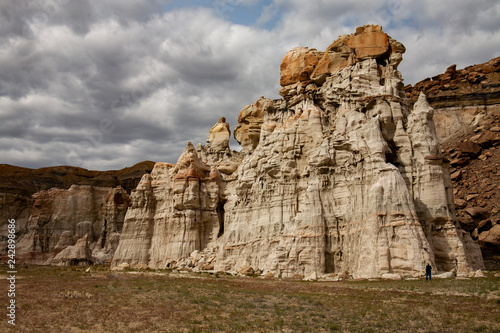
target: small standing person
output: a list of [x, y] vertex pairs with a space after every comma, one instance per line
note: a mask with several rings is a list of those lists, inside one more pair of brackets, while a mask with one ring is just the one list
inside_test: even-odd
[[427, 280], [431, 281], [431, 272], [432, 268], [430, 264], [428, 263], [426, 267], [425, 268], [425, 278], [427, 282]]

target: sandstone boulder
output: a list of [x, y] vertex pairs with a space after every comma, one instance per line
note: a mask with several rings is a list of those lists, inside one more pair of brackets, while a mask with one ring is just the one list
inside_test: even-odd
[[128, 263], [122, 263], [122, 264], [115, 266], [110, 269], [113, 271], [123, 271], [131, 267], [130, 266]]
[[488, 210], [482, 207], [469, 207], [464, 210], [472, 217], [475, 218], [482, 218], [487, 216], [488, 214]]
[[481, 147], [476, 143], [472, 141], [463, 141], [465, 142], [461, 142], [458, 146], [458, 148], [461, 152], [462, 153], [466, 155], [475, 156], [479, 155], [481, 151]]
[[364, 26], [356, 29], [356, 33], [345, 41], [346, 44], [349, 48], [354, 49], [357, 59], [362, 60], [369, 58], [377, 58], [389, 51], [389, 42], [387, 34], [384, 33], [381, 26]]
[[213, 270], [215, 266], [215, 264], [213, 263], [209, 264], [204, 264], [201, 266], [201, 270], [210, 271], [208, 270]]
[[283, 59], [280, 68], [280, 82], [281, 86], [286, 86], [301, 81], [306, 81], [310, 79], [310, 75], [313, 71], [319, 60], [322, 56], [324, 52], [320, 52], [315, 49], [310, 49], [306, 47], [297, 47], [287, 52], [287, 53]]
[[393, 273], [385, 273], [381, 275], [382, 280], [383, 279], [394, 280], [401, 280], [402, 278], [403, 277], [399, 274]]
[[473, 278], [482, 278], [486, 277], [483, 272], [482, 270], [478, 270], [474, 272], [471, 272], [468, 276], [468, 277]]
[[445, 273], [434, 274], [432, 277], [432, 278], [439, 279], [446, 279], [455, 277], [455, 274], [452, 272], [443, 272]]
[[466, 206], [467, 204], [467, 202], [465, 200], [461, 199], [455, 199], [454, 202], [455, 206], [459, 208], [462, 208]]
[[379, 59], [380, 62], [384, 61], [391, 62], [396, 69], [402, 58], [401, 54], [405, 52], [404, 46], [400, 43], [393, 40], [386, 34], [382, 31], [382, 27], [375, 25], [368, 25], [357, 28], [356, 33], [342, 36], [329, 46], [316, 66], [315, 70], [311, 74], [311, 78], [318, 83], [322, 83], [325, 77], [339, 71], [348, 66], [351, 66], [360, 61], [368, 59]]
[[254, 270], [251, 266], [245, 266], [238, 271], [238, 275], [250, 275], [254, 274], [255, 271]]
[[480, 233], [484, 231], [486, 231], [490, 230], [493, 226], [491, 220], [484, 220], [480, 222], [479, 223], [477, 226], [477, 231]]
[[238, 124], [234, 132], [234, 137], [240, 144], [244, 152], [252, 152], [258, 144], [260, 139], [261, 127], [264, 121], [264, 115], [272, 111], [274, 104], [272, 100], [262, 97], [254, 103], [246, 106], [240, 111], [238, 119]]
[[316, 272], [311, 272], [313, 273], [310, 273], [306, 276], [304, 277], [304, 281], [315, 281], [319, 278], [318, 277]]
[[229, 144], [230, 134], [231, 134], [229, 125], [224, 117], [223, 117], [210, 129], [209, 134], [208, 142], [209, 142], [211, 148], [217, 151], [224, 151], [229, 148]]
[[479, 241], [485, 248], [489, 249], [493, 249], [497, 250], [500, 249], [500, 224], [497, 224], [487, 231], [483, 231], [479, 236]]

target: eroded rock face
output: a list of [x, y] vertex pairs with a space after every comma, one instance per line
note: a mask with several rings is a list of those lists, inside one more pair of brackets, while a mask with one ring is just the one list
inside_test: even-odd
[[93, 263], [91, 252], [88, 241], [88, 234], [85, 234], [81, 239], [77, 240], [76, 244], [65, 248], [54, 257], [51, 261], [51, 265], [62, 266], [85, 266], [89, 265]]
[[244, 152], [251, 152], [255, 149], [259, 142], [262, 124], [264, 120], [264, 116], [266, 112], [270, 112], [274, 107], [274, 102], [266, 98], [262, 97], [252, 104], [245, 107], [240, 111], [238, 119], [238, 124], [235, 130], [234, 135], [235, 139], [239, 142]]
[[211, 148], [217, 151], [224, 151], [229, 148], [230, 130], [229, 124], [225, 122], [227, 120], [223, 117], [209, 130], [209, 139], [207, 140], [209, 143]]
[[157, 163], [150, 175], [145, 175], [136, 189], [131, 194], [132, 205], [127, 212], [123, 232], [112, 262], [112, 267], [126, 262], [132, 266], [145, 264], [155, 268], [165, 268], [170, 266], [171, 261], [187, 257], [195, 250], [202, 250], [208, 247], [214, 246], [217, 239], [223, 231], [223, 199], [221, 194], [223, 190], [222, 177], [216, 166], [209, 166], [200, 159], [194, 146], [190, 142], [175, 164]]
[[[125, 191], [129, 192], [136, 187], [143, 174], [151, 172], [155, 162], [145, 161], [120, 170], [102, 171], [93, 171], [71, 166], [59, 166], [36, 169], [23, 168], [4, 164], [0, 164], [0, 255], [7, 255], [7, 230], [8, 220], [15, 219], [16, 231], [18, 239], [23, 238], [29, 234], [29, 220], [32, 210], [34, 214], [44, 209], [44, 203], [52, 204], [51, 200], [38, 200], [38, 207], [32, 207], [36, 200], [31, 195], [41, 191], [50, 191], [54, 189], [68, 190], [73, 185], [89, 185], [95, 187], [112, 187], [121, 186]], [[77, 222], [92, 220], [94, 215], [90, 215]], [[17, 254], [24, 256], [29, 254], [23, 252], [18, 248]], [[59, 230], [54, 230], [56, 237], [63, 231]], [[75, 228], [68, 226], [69, 231]], [[44, 197], [37, 194], [37, 198]], [[34, 259], [36, 263], [40, 259]], [[78, 201], [76, 196], [73, 200]], [[54, 194], [60, 192], [50, 192]], [[49, 210], [53, 208], [45, 207]]]
[[480, 122], [477, 127], [455, 138], [443, 142], [443, 152], [450, 161], [451, 166], [450, 171], [453, 185], [454, 200], [457, 212], [457, 219], [463, 229], [470, 233], [473, 238], [479, 241], [487, 270], [495, 270], [500, 268], [500, 239], [491, 236], [495, 232], [489, 232], [500, 224], [500, 213], [497, 206], [500, 199], [500, 175], [499, 171], [500, 159], [500, 110], [492, 113]]
[[[303, 48], [289, 51], [282, 64], [282, 99], [271, 101], [263, 98], [242, 110], [235, 136], [243, 145], [243, 153], [224, 157], [203, 146], [188, 146], [176, 164], [157, 163], [150, 177], [146, 175], [131, 196], [132, 208], [127, 212], [122, 236], [112, 264], [146, 264], [150, 267], [167, 267], [181, 261], [185, 263], [191, 252], [209, 249], [217, 253], [213, 269], [228, 271], [251, 270], [269, 276], [318, 276], [322, 274], [339, 273], [360, 277], [403, 276], [421, 274], [428, 261], [435, 271], [452, 271], [465, 274], [484, 266], [478, 245], [456, 223], [448, 161], [442, 157], [433, 121], [433, 110], [422, 94], [412, 109], [405, 94], [401, 75], [397, 70], [405, 47], [388, 37], [378, 26], [364, 26], [352, 35], [340, 36], [315, 65], [316, 51]], [[218, 172], [226, 162], [238, 166], [229, 173]]]
[[317, 65], [323, 54], [315, 49], [310, 49], [306, 47], [297, 47], [287, 52], [287, 53], [283, 59], [280, 68], [280, 85], [285, 86], [301, 81], [309, 80], [311, 74]]
[[99, 214], [99, 221], [97, 224], [95, 230], [99, 225], [101, 230], [96, 230], [98, 233], [98, 238], [96, 243], [92, 244], [93, 252], [92, 251], [93, 261], [98, 263], [102, 263], [112, 259], [114, 253], [118, 246], [124, 222], [126, 212], [131, 204], [130, 198], [127, 192], [120, 186], [111, 189], [106, 196], [104, 202], [101, 206]]
[[[21, 262], [33, 264], [50, 264], [55, 256], [68, 247], [74, 245], [80, 239], [87, 235], [86, 241], [90, 250], [96, 253], [107, 253], [110, 258], [117, 245], [117, 240], [113, 243], [113, 231], [118, 232], [119, 225], [123, 223], [123, 217], [130, 201], [125, 190], [120, 187], [114, 189], [109, 187], [98, 187], [87, 185], [73, 185], [67, 190], [54, 188], [47, 191], [39, 191], [33, 195], [34, 203], [27, 225], [27, 232], [19, 238], [16, 248], [16, 257]], [[65, 264], [71, 263], [69, 255], [74, 252], [68, 251], [63, 256]], [[81, 258], [74, 258], [79, 263]], [[88, 262], [100, 261], [92, 259]], [[58, 260], [58, 265], [63, 261]]]
[[496, 206], [500, 196], [499, 180], [498, 176], [500, 133], [500, 56], [485, 63], [458, 69], [456, 65], [449, 66], [444, 73], [424, 80], [414, 85], [405, 87], [410, 103], [416, 103], [420, 92], [425, 92], [429, 104], [434, 108], [434, 120], [437, 135], [442, 143], [443, 153], [450, 162], [451, 180], [453, 184], [457, 218], [462, 228], [471, 234], [474, 240], [478, 240], [481, 247], [486, 269], [493, 270], [500, 268], [500, 243], [486, 242], [480, 241], [487, 238], [492, 227], [500, 223], [500, 215]]
[[329, 46], [314, 70], [311, 74], [311, 78], [318, 83], [322, 83], [326, 77], [358, 62], [368, 59], [377, 59], [381, 62], [390, 61], [392, 66], [397, 70], [397, 66], [402, 59], [402, 55], [405, 51], [404, 46], [391, 38], [383, 32], [381, 26], [371, 25], [361, 27], [357, 28], [356, 33], [342, 36]]
[[445, 72], [417, 83], [413, 86], [409, 85], [405, 88], [411, 103], [415, 102], [420, 92], [425, 93], [431, 106], [435, 109], [435, 120], [438, 136], [441, 141], [452, 139], [458, 135], [462, 135], [478, 126], [482, 120], [487, 118], [491, 114], [500, 110], [500, 56], [485, 63], [471, 66], [458, 70], [456, 65], [450, 66]]
[[16, 232], [26, 229], [28, 220], [33, 202], [34, 202], [32, 198], [26, 194], [22, 193], [14, 193], [5, 191], [7, 192], [0, 193], [0, 218], [2, 222], [0, 225], [0, 234], [7, 239], [8, 231], [8, 219], [16, 219]]

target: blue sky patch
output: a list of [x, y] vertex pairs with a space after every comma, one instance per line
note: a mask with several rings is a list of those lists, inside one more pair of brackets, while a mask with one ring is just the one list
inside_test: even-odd
[[212, 9], [219, 17], [232, 23], [248, 26], [254, 26], [256, 25], [267, 30], [273, 30], [281, 15], [281, 11], [273, 5], [273, 1], [269, 0], [258, 0], [245, 4], [240, 1], [234, 0], [214, 0], [210, 1], [196, 0], [188, 0], [184, 1], [180, 0], [176, 0], [164, 5], [163, 6], [163, 11], [168, 11], [180, 8], [187, 8], [202, 7]]

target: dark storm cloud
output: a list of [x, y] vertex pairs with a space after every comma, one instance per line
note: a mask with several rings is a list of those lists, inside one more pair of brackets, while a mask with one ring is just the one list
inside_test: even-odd
[[[7, 0], [0, 3], [0, 162], [32, 167], [67, 164], [102, 170], [121, 168], [143, 160], [175, 162], [188, 141], [205, 143], [210, 128], [223, 116], [235, 127], [239, 111], [260, 97], [278, 98], [280, 62], [286, 51], [296, 46], [308, 46], [323, 50], [341, 34], [353, 32], [356, 26], [371, 23], [381, 24], [387, 33], [405, 44], [407, 50], [400, 68], [407, 84], [442, 72], [452, 63], [463, 66], [488, 60], [498, 55], [500, 5], [495, 1], [408, 1], [403, 3], [394, 0], [338, 1], [320, 1], [313, 3], [300, 0], [261, 1], [257, 0], [191, 1], [121, 1], [61, 0], [23, 1]], [[242, 17], [248, 9], [252, 17]], [[255, 14], [255, 7], [261, 11], [260, 17]]]

